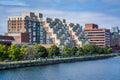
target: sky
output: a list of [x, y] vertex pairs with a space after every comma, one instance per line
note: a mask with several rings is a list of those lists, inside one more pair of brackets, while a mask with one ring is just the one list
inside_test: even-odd
[[7, 32], [7, 24], [8, 16], [20, 16], [22, 12], [37, 12], [42, 13], [44, 17], [56, 18], [65, 19], [68, 23], [72, 22], [73, 23], [78, 23], [84, 27], [85, 24], [88, 23], [93, 23], [98, 24], [100, 28], [109, 28], [109, 29], [114, 26], [119, 26], [120, 28], [120, 1], [118, 0], [0, 0], [0, 34], [5, 34], [3, 33]]

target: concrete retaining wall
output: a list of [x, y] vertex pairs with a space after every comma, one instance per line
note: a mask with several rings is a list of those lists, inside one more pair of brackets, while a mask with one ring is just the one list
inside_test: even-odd
[[38, 66], [50, 65], [54, 64], [65, 63], [72, 62], [83, 61], [96, 60], [100, 59], [104, 59], [109, 58], [114, 56], [94, 56], [96, 57], [91, 57], [79, 58], [65, 59], [64, 58], [59, 60], [52, 60], [42, 61], [44, 62], [40, 61], [32, 62], [22, 63], [8, 64], [1, 64], [0, 66], [0, 70], [9, 69], [20, 68], [25, 67]]

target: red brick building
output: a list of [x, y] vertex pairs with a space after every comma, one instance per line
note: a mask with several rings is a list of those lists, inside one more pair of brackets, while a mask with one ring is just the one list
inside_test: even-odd
[[27, 33], [10, 33], [12, 34], [8, 33], [10, 34], [6, 33], [5, 32], [5, 36], [9, 36], [7, 37], [11, 36], [14, 40], [14, 42], [19, 43], [29, 43], [29, 34]]
[[0, 44], [9, 45], [7, 46], [11, 45], [11, 44], [14, 40], [15, 39], [11, 36], [6, 36], [0, 35]]
[[6, 32], [5, 35], [0, 35], [0, 44], [8, 45], [8, 46], [12, 44], [13, 43], [19, 44], [20, 42], [20, 44], [23, 43], [28, 43], [29, 41], [29, 37], [28, 39], [29, 35], [28, 33], [20, 33], [16, 35], [15, 34], [13, 35], [14, 34], [9, 34], [9, 36]]

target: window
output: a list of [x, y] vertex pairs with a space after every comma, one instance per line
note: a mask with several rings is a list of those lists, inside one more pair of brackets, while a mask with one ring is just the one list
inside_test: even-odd
[[36, 32], [33, 32], [33, 35], [36, 35]]
[[29, 43], [32, 43], [31, 40], [32, 39], [29, 39]]
[[31, 28], [29, 28], [28, 31], [29, 32], [31, 33]]
[[31, 33], [29, 33], [29, 37], [31, 40]]
[[33, 41], [36, 41], [36, 39], [37, 38], [33, 37]]
[[44, 37], [40, 36], [40, 40], [43, 40], [43, 38]]
[[43, 43], [43, 40], [40, 40], [40, 43]]
[[47, 33], [47, 39], [51, 38], [50, 37]]
[[14, 20], [16, 20], [16, 18], [11, 18]]
[[36, 27], [36, 23], [33, 23], [33, 27]]
[[19, 19], [22, 20], [22, 18]]

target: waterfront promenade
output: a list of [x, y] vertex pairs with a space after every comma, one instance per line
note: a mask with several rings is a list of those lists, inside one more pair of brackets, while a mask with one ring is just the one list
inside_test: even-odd
[[118, 54], [104, 54], [106, 55], [103, 54], [101, 55], [97, 55], [87, 56], [73, 57], [59, 58], [45, 59], [31, 60], [16, 61], [6, 62], [0, 62], [0, 70], [9, 69], [20, 68], [25, 67], [38, 66], [49, 65], [63, 63], [71, 62], [82, 61], [96, 60], [100, 59], [104, 59], [112, 57], [118, 56]]

